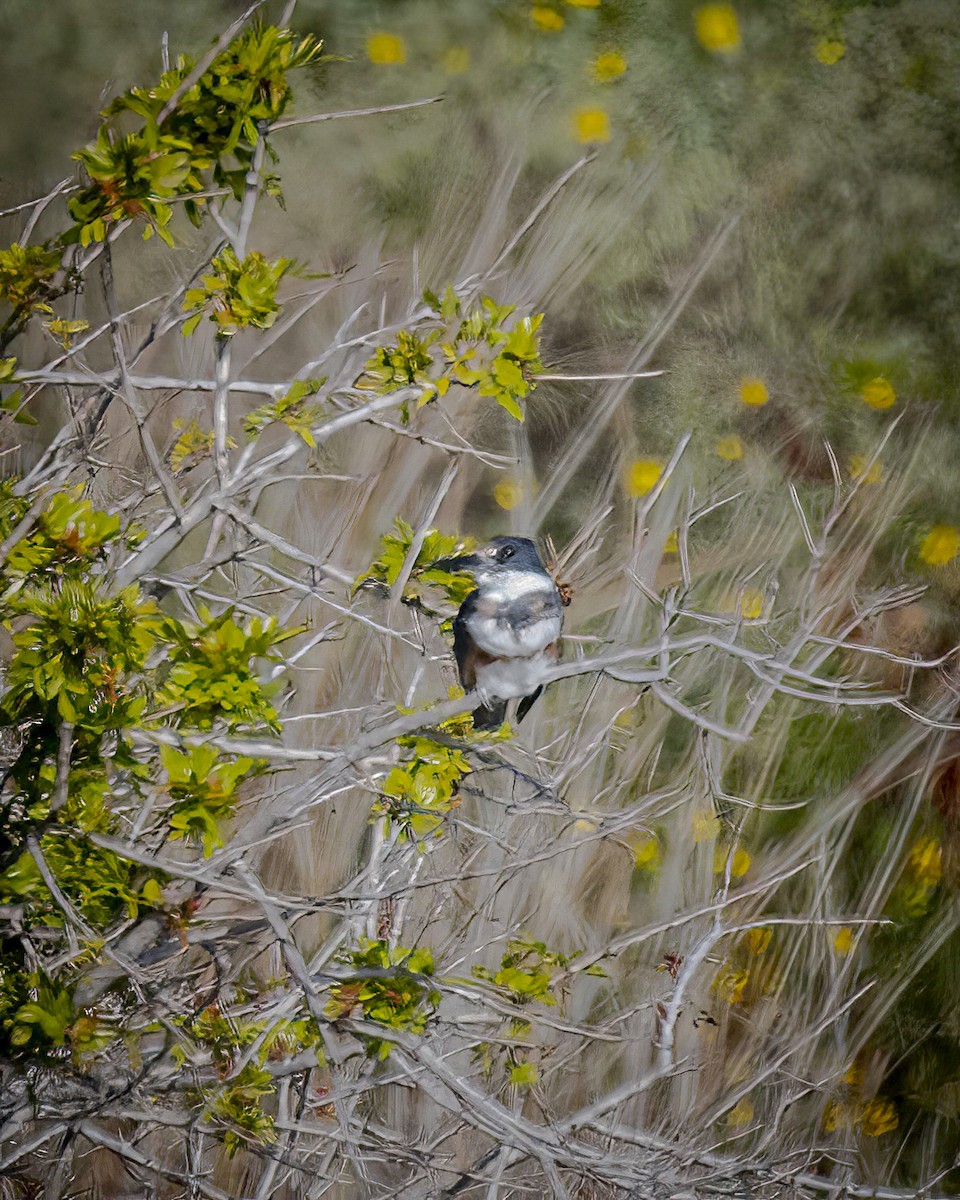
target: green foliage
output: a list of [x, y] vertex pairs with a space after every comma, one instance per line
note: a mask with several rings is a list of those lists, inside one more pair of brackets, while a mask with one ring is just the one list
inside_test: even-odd
[[[551, 1007], [558, 1005], [554, 990], [561, 988], [568, 977], [568, 967], [572, 957], [549, 949], [544, 942], [525, 937], [510, 940], [497, 971], [491, 971], [481, 965], [475, 965], [471, 972], [474, 978], [492, 984], [500, 995], [519, 1010], [532, 1003]], [[505, 1022], [500, 1039], [496, 1043], [482, 1042], [474, 1050], [474, 1059], [487, 1077], [492, 1077], [498, 1064], [507, 1083], [514, 1087], [527, 1088], [539, 1082], [539, 1069], [529, 1058], [530, 1050], [528, 1042], [532, 1027], [531, 1021], [519, 1015]], [[604, 977], [605, 973], [598, 966], [586, 968], [585, 973]]]
[[[432, 569], [431, 564], [440, 559], [468, 553], [475, 545], [474, 539], [441, 534], [438, 530], [430, 529], [425, 534], [404, 592], [404, 602], [418, 604], [428, 612], [433, 612], [431, 606], [424, 601], [423, 587], [433, 587], [442, 592], [448, 603], [458, 608], [475, 586], [472, 577], [465, 573], [454, 573], [440, 569]], [[392, 530], [382, 536], [380, 556], [355, 581], [354, 588], [379, 583], [390, 587], [397, 581], [412, 545], [414, 534], [413, 526], [397, 516]]]
[[[172, 246], [168, 225], [172, 216], [171, 200], [183, 198], [187, 215], [198, 225], [205, 200], [197, 195], [212, 186], [229, 188], [241, 195], [256, 144], [286, 108], [291, 98], [287, 72], [318, 60], [322, 44], [310, 37], [299, 39], [291, 31], [258, 24], [250, 27], [215, 57], [198, 81], [186, 90], [166, 116], [162, 115], [196, 65], [187, 55], [152, 88], [135, 87], [111, 103], [94, 143], [75, 154], [92, 181], [67, 204], [75, 226], [63, 239], [84, 244], [104, 240], [113, 224], [137, 217], [146, 220], [145, 238], [155, 232]], [[133, 115], [144, 122], [135, 132], [120, 133], [114, 122]]]
[[257, 770], [262, 764], [251, 758], [241, 756], [234, 759], [221, 758], [214, 747], [199, 745], [184, 753], [168, 746], [160, 746], [160, 759], [167, 776], [170, 795], [174, 802], [168, 814], [172, 839], [195, 838], [201, 842], [206, 856], [223, 844], [222, 821], [232, 816], [235, 808], [234, 792], [239, 783]]
[[318, 423], [321, 412], [320, 406], [305, 403], [308, 396], [315, 395], [326, 381], [325, 377], [320, 378], [297, 381], [282, 397], [273, 403], [261, 405], [245, 416], [243, 422], [244, 431], [248, 438], [255, 438], [267, 424], [280, 422], [296, 433], [312, 448], [315, 444], [311, 428]]
[[[11, 413], [16, 423], [33, 425], [37, 424], [37, 420], [23, 409], [23, 388], [17, 387], [0, 401], [0, 411]], [[0, 358], [0, 385], [15, 382], [17, 378], [18, 362], [15, 357]]]
[[[264, 1101], [276, 1093], [274, 1077], [263, 1067], [267, 1061], [310, 1048], [316, 1049], [321, 1063], [320, 1034], [315, 1021], [308, 1017], [284, 1018], [271, 1022], [249, 1018], [250, 1003], [258, 997], [239, 990], [232, 1001], [229, 990], [221, 994], [220, 1001], [203, 1008], [193, 1020], [174, 1019], [185, 1040], [174, 1047], [174, 1060], [181, 1065], [193, 1060], [201, 1064], [209, 1055], [223, 1083], [204, 1089], [201, 1100], [206, 1118], [225, 1128], [224, 1145], [231, 1157], [245, 1144], [265, 1145], [275, 1140], [273, 1117], [264, 1110]], [[255, 1044], [257, 1053], [237, 1070], [238, 1057]]]
[[212, 260], [210, 273], [201, 277], [202, 286], [186, 290], [182, 309], [193, 314], [182, 326], [183, 336], [192, 335], [205, 313], [216, 324], [218, 336], [227, 338], [246, 326], [265, 330], [274, 323], [280, 310], [276, 294], [281, 278], [296, 265], [293, 259], [282, 258], [272, 261], [257, 252], [251, 252], [241, 262], [233, 249], [227, 246]]
[[[505, 326], [516, 306], [501, 306], [488, 297], [481, 297], [480, 306], [465, 313], [455, 292], [449, 286], [441, 299], [427, 290], [423, 297], [434, 314], [434, 327], [423, 332], [399, 331], [396, 344], [379, 348], [366, 364], [356, 386], [385, 394], [411, 385], [422, 389], [417, 405], [418, 409], [448, 392], [451, 383], [477, 388], [480, 395], [491, 397], [520, 422], [525, 418], [519, 401], [528, 396], [535, 386], [535, 375], [543, 370], [537, 334], [544, 314], [521, 318], [509, 330]], [[434, 354], [433, 347], [439, 345], [440, 355]]]
[[[38, 516], [34, 527], [11, 550], [6, 561], [6, 574], [16, 582], [13, 588], [7, 590], [5, 598], [9, 602], [13, 593], [25, 584], [53, 583], [66, 577], [75, 578], [93, 564], [104, 562], [109, 547], [121, 538], [121, 525], [119, 516], [96, 510], [90, 501], [83, 499], [81, 486], [54, 495]], [[12, 530], [18, 519], [10, 519], [8, 532]], [[19, 505], [21, 517], [26, 511], [26, 504]], [[16, 504], [11, 494], [10, 504]]]
[[246, 1063], [232, 1080], [221, 1090], [207, 1110], [207, 1115], [215, 1120], [228, 1126], [224, 1136], [224, 1146], [230, 1158], [246, 1144], [265, 1145], [277, 1140], [273, 1117], [264, 1111], [262, 1104], [263, 1098], [275, 1094], [275, 1083], [269, 1071], [252, 1063]]
[[427, 372], [435, 365], [429, 347], [439, 339], [439, 330], [430, 331], [424, 339], [413, 333], [402, 330], [398, 333], [396, 346], [380, 347], [369, 361], [365, 364], [364, 371], [357, 383], [357, 387], [371, 389], [383, 394], [406, 387], [416, 385], [424, 389], [419, 405], [424, 404], [437, 395], [444, 395], [450, 385], [446, 377], [431, 378]]
[[187, 423], [178, 418], [173, 425], [174, 430], [178, 431], [178, 436], [168, 455], [168, 461], [170, 468], [175, 474], [179, 474], [211, 456], [214, 440], [213, 430], [204, 430], [194, 417]]
[[99, 129], [96, 141], [73, 155], [83, 166], [92, 183], [68, 201], [68, 212], [76, 223], [64, 240], [78, 240], [81, 246], [106, 240], [111, 227], [122, 221], [141, 217], [147, 222], [144, 232], [145, 239], [156, 233], [172, 248], [173, 239], [167, 228], [173, 211], [169, 201], [181, 194], [200, 191], [203, 186], [199, 168], [210, 165], [203, 161], [195, 165], [187, 148], [177, 148], [173, 140], [150, 138], [146, 132], [119, 135], [106, 124]]
[[[334, 986], [325, 1011], [333, 1020], [349, 1017], [359, 1009], [363, 1018], [394, 1030], [421, 1034], [440, 1001], [440, 992], [429, 983], [435, 969], [432, 954], [428, 948], [410, 949], [401, 947], [391, 950], [385, 940], [372, 940], [363, 938], [354, 949], [344, 952], [338, 960], [350, 967], [351, 973], [345, 981]], [[384, 1059], [390, 1055], [390, 1041], [364, 1035], [368, 1053]]]
[[474, 977], [491, 983], [514, 1004], [522, 1006], [535, 1001], [550, 1006], [556, 1005], [557, 1001], [551, 990], [564, 977], [569, 961], [568, 956], [548, 949], [545, 943], [527, 938], [511, 940], [497, 972], [492, 972], [478, 964], [471, 969]]
[[88, 1009], [76, 1010], [70, 989], [59, 984], [41, 971], [22, 976], [16, 980], [16, 991], [8, 988], [4, 973], [0, 970], [0, 1024], [13, 1057], [27, 1056], [60, 1058], [56, 1051], [66, 1047], [76, 1061], [107, 1046], [117, 1037], [118, 1031], [114, 1024], [104, 1020]]
[[504, 324], [515, 310], [515, 306], [500, 306], [488, 297], [481, 297], [480, 306], [464, 314], [456, 295], [448, 288], [442, 300], [427, 292], [425, 298], [438, 314], [448, 319], [455, 317], [461, 318], [455, 337], [441, 344], [451, 379], [465, 386], [477, 386], [480, 395], [493, 397], [496, 402], [519, 421], [525, 419], [518, 400], [527, 397], [535, 386], [534, 374], [542, 371], [537, 334], [544, 314], [523, 318], [508, 331]]
[[[68, 1053], [77, 1061], [112, 1044], [119, 1031], [115, 1020], [94, 1008], [77, 1009], [72, 999], [76, 978], [97, 958], [110, 930], [167, 906], [164, 875], [98, 843], [98, 837], [117, 837], [125, 805], [150, 810], [146, 828], [156, 837], [196, 839], [208, 854], [223, 842], [222, 823], [234, 813], [236, 786], [263, 766], [253, 758], [224, 754], [206, 745], [133, 749], [128, 732], [164, 719], [184, 730], [210, 728], [215, 721], [235, 730], [280, 728], [270, 698], [280, 684], [260, 681], [258, 663], [278, 661], [274, 647], [290, 635], [271, 621], [251, 620], [241, 628], [228, 611], [216, 617], [203, 610], [200, 624], [188, 626], [161, 614], [134, 586], [111, 592], [109, 570], [114, 549], [134, 544], [140, 535], [123, 529], [119, 516], [97, 510], [78, 488], [52, 495], [36, 516], [10, 480], [0, 487], [0, 533], [6, 537], [29, 516], [33, 519], [8, 553], [0, 613], [13, 645], [0, 698], [0, 723], [15, 750], [8, 766], [0, 811], [5, 837], [0, 852], [0, 902], [16, 905], [23, 934], [53, 947], [81, 934], [83, 945], [58, 959], [59, 967], [40, 974], [11, 941], [0, 952], [0, 1054], [28, 1056]], [[244, 1078], [219, 1099], [219, 1115], [252, 1137], [261, 1126], [252, 1110], [254, 1081]], [[264, 1033], [265, 1046], [306, 1044], [307, 1033], [293, 1020]]]
[[279, 731], [277, 714], [269, 699], [283, 685], [277, 681], [263, 682], [255, 671], [256, 660], [276, 663], [283, 661], [273, 648], [300, 631], [279, 629], [275, 619], [252, 618], [242, 627], [234, 620], [232, 608], [217, 616], [201, 607], [199, 624], [165, 620], [162, 635], [174, 648], [171, 668], [155, 695], [158, 705], [177, 712], [180, 722], [201, 729], [210, 729], [216, 720], [236, 731], [267, 728]]
[[52, 313], [49, 301], [56, 295], [52, 283], [60, 265], [61, 251], [48, 249], [46, 245], [22, 245], [14, 243], [0, 252], [0, 296], [14, 311], [17, 316], [39, 312]]
[[3, 712], [13, 719], [58, 716], [71, 724], [82, 723], [96, 730], [118, 729], [136, 719], [143, 711], [144, 699], [124, 683], [124, 677], [140, 671], [160, 629], [152, 601], [142, 601], [135, 585], [114, 596], [103, 592], [96, 582], [65, 580], [59, 588], [20, 597], [19, 615], [27, 619], [12, 632], [15, 652], [9, 666], [2, 704]]
[[444, 816], [458, 803], [457, 793], [460, 781], [472, 769], [463, 752], [422, 737], [402, 738], [399, 744], [412, 751], [411, 757], [391, 770], [383, 785], [381, 799], [374, 807], [373, 812], [386, 818], [388, 829], [394, 822], [398, 827], [401, 842], [411, 837], [417, 840], [428, 838], [442, 829]]

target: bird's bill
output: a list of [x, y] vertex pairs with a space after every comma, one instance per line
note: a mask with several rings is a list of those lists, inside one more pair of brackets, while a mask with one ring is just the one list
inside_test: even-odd
[[490, 560], [486, 554], [473, 552], [469, 554], [439, 559], [429, 565], [428, 570], [440, 570], [452, 573], [467, 572], [489, 566]]

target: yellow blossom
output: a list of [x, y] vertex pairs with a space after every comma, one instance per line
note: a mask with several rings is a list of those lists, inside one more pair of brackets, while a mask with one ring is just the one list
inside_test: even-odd
[[744, 941], [750, 953], [757, 955], [764, 953], [768, 947], [772, 939], [772, 929], [765, 927], [756, 927], [747, 931], [744, 936]]
[[960, 550], [960, 530], [954, 526], [938, 524], [932, 527], [921, 543], [919, 553], [921, 560], [930, 565], [943, 565], [955, 558]]
[[574, 134], [577, 140], [582, 143], [595, 143], [606, 142], [610, 140], [610, 126], [608, 113], [604, 109], [598, 108], [581, 108], [574, 114], [573, 123]]
[[833, 1132], [839, 1129], [846, 1129], [853, 1125], [856, 1115], [856, 1110], [846, 1103], [830, 1102], [825, 1107], [822, 1120], [823, 1127], [826, 1132]]
[[702, 811], [694, 814], [692, 821], [692, 835], [695, 843], [706, 841], [717, 837], [720, 831], [720, 823], [718, 817], [712, 812]]
[[742, 1001], [744, 992], [749, 980], [749, 970], [737, 970], [729, 966], [724, 966], [718, 973], [713, 982], [712, 987], [720, 998], [732, 1005]]
[[763, 617], [765, 596], [762, 592], [753, 588], [746, 588], [742, 594], [740, 600], [740, 612], [742, 617], [747, 620], [756, 620]]
[[739, 1101], [727, 1115], [725, 1123], [729, 1126], [738, 1126], [747, 1124], [753, 1120], [755, 1110], [752, 1102], [747, 1096]]
[[845, 1073], [843, 1077], [843, 1083], [849, 1086], [859, 1088], [863, 1086], [864, 1078], [863, 1067], [854, 1061]]
[[597, 82], [604, 83], [613, 81], [625, 72], [627, 66], [625, 57], [619, 51], [611, 51], [598, 55], [594, 60], [592, 66], [593, 77]]
[[498, 506], [508, 511], [516, 507], [523, 500], [523, 488], [521, 484], [512, 480], [505, 480], [496, 484], [493, 490], [494, 499]]
[[715, 452], [721, 458], [728, 461], [736, 461], [742, 459], [744, 450], [742, 441], [735, 433], [721, 437], [716, 441]]
[[768, 389], [763, 379], [753, 376], [745, 376], [740, 379], [739, 390], [739, 396], [742, 402], [748, 406], [757, 407], [765, 405], [769, 399]]
[[850, 954], [853, 948], [854, 942], [854, 931], [852, 927], [847, 926], [843, 926], [836, 933], [833, 938], [833, 944], [835, 949], [838, 954], [845, 956]]
[[600, 0], [565, 0], [568, 4], [574, 7], [587, 8], [596, 8], [600, 6]]
[[858, 1122], [864, 1135], [871, 1137], [878, 1137], [897, 1128], [899, 1122], [896, 1108], [892, 1101], [876, 1098], [866, 1104], [860, 1113]]
[[470, 60], [469, 50], [466, 46], [456, 45], [448, 48], [442, 59], [442, 65], [445, 72], [450, 75], [462, 74], [468, 69]]
[[398, 35], [386, 32], [379, 32], [368, 35], [366, 43], [367, 56], [370, 62], [379, 65], [403, 64], [406, 60], [406, 45], [404, 39]]
[[654, 872], [659, 868], [662, 862], [662, 849], [659, 839], [653, 834], [645, 834], [630, 840], [637, 869]]
[[728, 53], [738, 49], [741, 42], [738, 19], [734, 8], [728, 4], [708, 4], [697, 9], [694, 16], [696, 37], [703, 47], [712, 52]]
[[633, 462], [628, 469], [625, 480], [625, 487], [628, 494], [636, 497], [648, 494], [658, 483], [662, 475], [663, 465], [661, 461], [653, 459], [640, 459]]
[[556, 31], [562, 29], [565, 23], [564, 18], [561, 14], [553, 9], [542, 6], [534, 6], [531, 10], [531, 19], [538, 28], [545, 31]]
[[732, 878], [740, 878], [745, 875], [751, 864], [751, 858], [748, 852], [740, 847], [734, 851], [731, 859], [729, 847], [717, 846], [714, 857], [714, 873], [726, 873], [728, 860], [730, 861], [730, 873]]
[[845, 56], [845, 44], [840, 40], [826, 38], [818, 42], [814, 50], [814, 54], [817, 60], [826, 65], [833, 65]]
[[663, 552], [666, 554], [679, 554], [678, 530], [673, 530], [667, 536], [664, 543]]
[[889, 382], [881, 375], [870, 380], [861, 387], [860, 395], [864, 402], [874, 409], [883, 410], [892, 407], [896, 399], [895, 391]]
[[869, 459], [862, 455], [852, 455], [848, 463], [850, 475], [854, 479], [860, 479], [863, 484], [876, 484], [882, 480], [882, 467], [879, 461], [875, 461], [868, 467]]
[[941, 846], [935, 837], [926, 837], [917, 842], [911, 849], [908, 858], [908, 869], [917, 881], [927, 887], [935, 887], [941, 880]]

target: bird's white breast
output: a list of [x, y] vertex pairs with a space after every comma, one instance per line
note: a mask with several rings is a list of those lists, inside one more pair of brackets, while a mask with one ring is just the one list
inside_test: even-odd
[[500, 658], [476, 668], [476, 687], [481, 696], [506, 700], [531, 695], [543, 682], [545, 673], [557, 664], [554, 655], [543, 652], [525, 657]]
[[501, 658], [526, 658], [540, 653], [559, 638], [563, 618], [557, 613], [547, 611], [540, 620], [516, 627], [497, 613], [498, 608], [507, 610], [510, 606], [527, 601], [534, 606], [541, 597], [551, 597], [555, 590], [553, 584], [541, 574], [534, 572], [511, 571], [484, 587], [482, 607], [470, 620], [470, 633], [478, 647], [488, 654]]

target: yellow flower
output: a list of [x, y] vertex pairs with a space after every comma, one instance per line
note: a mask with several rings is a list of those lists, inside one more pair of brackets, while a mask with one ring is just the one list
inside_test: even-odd
[[740, 612], [742, 617], [747, 620], [757, 620], [763, 616], [765, 598], [763, 593], [756, 589], [746, 588], [742, 594], [740, 600]]
[[935, 837], [926, 837], [917, 842], [911, 849], [908, 858], [907, 867], [918, 883], [928, 887], [935, 887], [941, 879], [941, 846]]
[[768, 390], [762, 378], [751, 376], [745, 376], [740, 379], [739, 390], [739, 396], [742, 402], [748, 406], [757, 407], [765, 405], [769, 399]]
[[462, 74], [468, 69], [470, 60], [469, 49], [464, 46], [456, 45], [448, 48], [443, 57], [442, 64], [444, 71], [450, 75]]
[[829, 1132], [848, 1128], [853, 1124], [855, 1117], [855, 1111], [846, 1103], [829, 1102], [825, 1107], [822, 1120], [824, 1131]]
[[739, 1101], [727, 1115], [725, 1123], [729, 1126], [738, 1126], [749, 1123], [754, 1117], [754, 1106], [750, 1099], [745, 1097]]
[[772, 939], [772, 929], [765, 927], [756, 927], [747, 931], [744, 936], [744, 940], [750, 953], [757, 955], [764, 953], [768, 947]]
[[734, 8], [728, 4], [707, 4], [695, 11], [695, 32], [698, 40], [704, 48], [712, 52], [728, 53], [738, 49], [741, 42], [738, 19]]
[[523, 500], [523, 488], [521, 484], [512, 480], [505, 480], [496, 484], [493, 490], [494, 499], [498, 506], [508, 511], [516, 507]]
[[648, 494], [658, 483], [662, 475], [663, 465], [659, 460], [649, 459], [641, 459], [633, 462], [626, 473], [625, 487], [628, 494], [636, 497]]
[[863, 1086], [864, 1078], [863, 1067], [854, 1061], [843, 1076], [843, 1081], [846, 1085], [859, 1088]]
[[562, 29], [565, 23], [564, 18], [561, 14], [553, 9], [541, 6], [534, 6], [531, 10], [531, 19], [538, 28], [545, 31], [556, 31]]
[[863, 484], [876, 484], [882, 480], [882, 467], [880, 461], [875, 461], [867, 469], [868, 457], [861, 455], [852, 455], [848, 463], [850, 475], [854, 479], [860, 479]]
[[600, 0], [565, 0], [569, 5], [582, 8], [596, 8], [600, 6]]
[[721, 999], [732, 1005], [741, 1002], [747, 984], [749, 980], [749, 970], [737, 970], [726, 965], [718, 973], [713, 982], [712, 987]]
[[842, 926], [833, 937], [833, 944], [835, 949], [838, 954], [845, 956], [850, 954], [853, 948], [854, 942], [854, 931], [852, 927], [846, 926]]
[[[732, 878], [740, 878], [745, 875], [751, 864], [750, 853], [739, 847], [733, 854], [730, 866], [730, 873]], [[714, 873], [720, 874], [725, 872], [727, 868], [727, 863], [730, 858], [729, 847], [717, 846], [714, 857]]]
[[581, 108], [574, 114], [573, 123], [574, 133], [577, 140], [582, 143], [595, 143], [606, 142], [610, 140], [610, 126], [608, 113], [604, 109], [598, 108]]
[[406, 60], [406, 45], [404, 39], [398, 35], [386, 32], [379, 32], [368, 35], [366, 43], [367, 55], [370, 62], [379, 65], [403, 64]]
[[833, 65], [845, 56], [845, 46], [842, 40], [829, 39], [825, 38], [818, 42], [814, 50], [814, 54], [817, 60], [826, 65]]
[[930, 565], [939, 566], [950, 562], [960, 551], [960, 530], [954, 526], [938, 524], [933, 526], [921, 543], [919, 553], [921, 560]]
[[692, 821], [692, 835], [695, 843], [706, 841], [717, 837], [720, 831], [720, 823], [718, 818], [714, 813], [702, 811], [695, 814]]
[[896, 399], [895, 391], [889, 382], [882, 376], [878, 376], [865, 383], [860, 390], [860, 395], [864, 402], [874, 409], [883, 410], [892, 407]]
[[670, 532], [665, 540], [663, 550], [664, 554], [679, 554], [678, 531], [674, 530]]
[[865, 1105], [860, 1115], [859, 1121], [863, 1134], [869, 1137], [878, 1137], [897, 1128], [899, 1122], [896, 1107], [891, 1101], [876, 1098]]
[[716, 443], [715, 450], [716, 454], [721, 458], [728, 461], [737, 461], [743, 458], [743, 444], [739, 436], [733, 434], [720, 437]]
[[592, 63], [594, 79], [598, 82], [603, 83], [610, 82], [622, 75], [626, 70], [627, 65], [625, 57], [619, 51], [612, 51], [598, 55]]
[[654, 872], [660, 867], [662, 860], [662, 848], [659, 840], [654, 834], [648, 834], [631, 840], [635, 861], [636, 869]]

